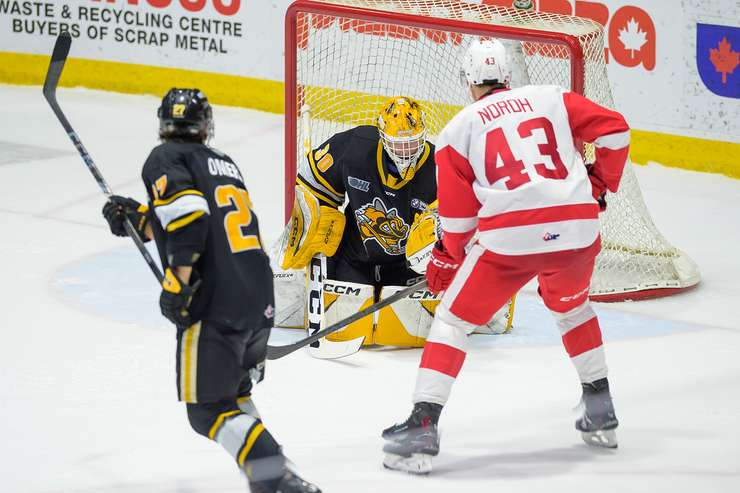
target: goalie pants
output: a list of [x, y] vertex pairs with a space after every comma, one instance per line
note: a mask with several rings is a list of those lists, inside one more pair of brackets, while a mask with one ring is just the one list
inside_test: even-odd
[[375, 286], [376, 288], [384, 286], [409, 286], [423, 279], [419, 274], [407, 267], [405, 260], [383, 264], [374, 264], [361, 261], [340, 247], [335, 255], [327, 258], [327, 278], [330, 279]]
[[607, 370], [598, 320], [588, 301], [588, 292], [596, 256], [600, 250], [600, 238], [590, 246], [582, 249], [540, 254], [513, 256], [496, 254], [477, 244], [472, 247], [442, 298], [423, 351], [413, 398], [414, 402], [431, 402], [444, 405], [449, 397], [452, 385], [462, 367], [465, 358], [467, 336], [479, 325], [489, 320], [498, 309], [534, 277], [538, 278], [540, 296], [555, 318], [562, 337], [563, 344], [582, 382], [591, 382], [607, 376]]
[[199, 322], [178, 333], [177, 368], [178, 399], [186, 403], [189, 422], [196, 432], [218, 443], [233, 457], [240, 467], [251, 472], [249, 481], [281, 477], [284, 460], [277, 442], [265, 428], [251, 399], [252, 380], [260, 381], [263, 375], [267, 341], [270, 332], [269, 321], [265, 318], [263, 327], [257, 330], [237, 331], [207, 321]]

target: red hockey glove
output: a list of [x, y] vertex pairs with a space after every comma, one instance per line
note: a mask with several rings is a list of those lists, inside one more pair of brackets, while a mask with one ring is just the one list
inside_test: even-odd
[[445, 290], [451, 283], [460, 264], [445, 250], [441, 241], [438, 241], [432, 250], [430, 259], [427, 266], [426, 275], [429, 290], [435, 294]]

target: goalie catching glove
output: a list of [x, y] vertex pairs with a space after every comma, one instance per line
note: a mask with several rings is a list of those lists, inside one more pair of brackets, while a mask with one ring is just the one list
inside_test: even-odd
[[435, 243], [441, 236], [438, 231], [439, 224], [438, 213], [438, 202], [436, 200], [421, 213], [416, 215], [409, 234], [406, 245], [406, 257], [409, 268], [420, 274], [425, 274], [431, 255]]
[[334, 256], [341, 241], [346, 220], [344, 214], [332, 207], [321, 205], [318, 198], [303, 186], [297, 184], [294, 204], [291, 218], [288, 224], [288, 232], [283, 249], [283, 258], [280, 266], [284, 269], [300, 269], [305, 267], [314, 255], [321, 254], [328, 256]]

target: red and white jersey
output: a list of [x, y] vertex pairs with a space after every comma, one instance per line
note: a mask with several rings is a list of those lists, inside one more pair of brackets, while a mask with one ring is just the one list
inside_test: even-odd
[[478, 229], [480, 243], [489, 250], [503, 255], [520, 255], [558, 251], [586, 247], [595, 241], [599, 233], [599, 206], [593, 195], [592, 185], [577, 146], [582, 142], [594, 143], [597, 157], [591, 174], [613, 192], [617, 190], [629, 149], [629, 127], [622, 116], [583, 97], [556, 86], [525, 86], [517, 89], [495, 91], [465, 108], [448, 123], [438, 138], [435, 158], [437, 167], [439, 210], [446, 248], [455, 258], [463, 257], [463, 248]]

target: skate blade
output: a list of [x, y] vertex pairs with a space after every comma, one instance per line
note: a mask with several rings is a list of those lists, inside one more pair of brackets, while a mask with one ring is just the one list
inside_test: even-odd
[[585, 443], [589, 445], [604, 448], [616, 449], [618, 445], [616, 434], [615, 430], [600, 430], [592, 432], [581, 432], [582, 438]]
[[432, 456], [425, 454], [412, 454], [408, 457], [387, 453], [384, 458], [383, 462], [383, 466], [388, 469], [400, 471], [418, 475], [425, 475], [430, 473], [432, 469]]

